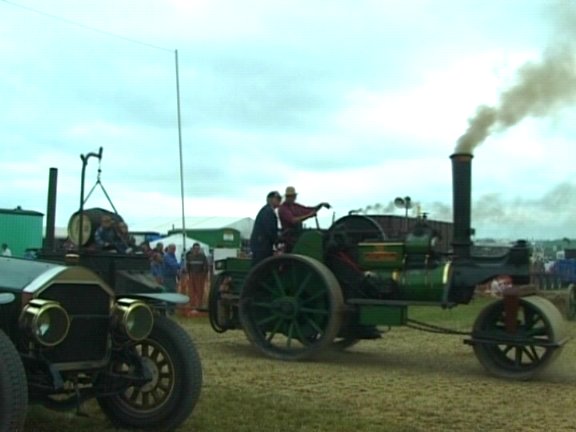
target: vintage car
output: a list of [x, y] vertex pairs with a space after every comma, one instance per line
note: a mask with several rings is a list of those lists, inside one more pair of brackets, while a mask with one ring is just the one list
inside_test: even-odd
[[189, 335], [180, 325], [166, 314], [166, 304], [187, 301], [187, 297], [177, 294], [148, 292], [118, 291], [94, 271], [84, 265], [0, 257], [0, 432], [22, 430], [28, 403], [39, 403], [56, 410], [79, 409], [84, 401], [96, 399], [103, 412], [115, 426], [153, 430], [172, 430], [184, 422], [191, 413], [200, 395], [202, 380], [200, 359]]

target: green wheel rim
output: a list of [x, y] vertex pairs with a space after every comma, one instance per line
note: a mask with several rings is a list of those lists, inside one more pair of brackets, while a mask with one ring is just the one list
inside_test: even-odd
[[315, 354], [331, 343], [338, 333], [342, 318], [343, 302], [340, 286], [331, 271], [319, 261], [304, 256], [287, 254], [265, 260], [251, 271], [243, 287], [240, 299], [240, 316], [243, 328], [249, 340], [268, 356], [285, 360], [294, 360], [306, 358]]

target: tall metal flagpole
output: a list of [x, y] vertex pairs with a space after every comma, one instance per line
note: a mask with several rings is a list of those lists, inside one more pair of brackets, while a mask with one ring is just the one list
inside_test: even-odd
[[177, 104], [178, 133], [179, 150], [180, 172], [181, 205], [182, 228], [183, 244], [183, 254], [186, 250], [186, 234], [184, 200], [184, 187], [183, 164], [182, 136], [181, 123], [180, 95], [179, 77], [179, 73], [178, 50], [175, 50], [175, 60], [176, 82]]

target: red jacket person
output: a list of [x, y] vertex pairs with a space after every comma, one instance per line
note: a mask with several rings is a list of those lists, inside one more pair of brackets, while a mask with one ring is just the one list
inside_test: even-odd
[[315, 216], [322, 207], [330, 208], [330, 204], [324, 201], [313, 207], [305, 206], [295, 202], [297, 195], [294, 187], [290, 186], [286, 188], [284, 201], [278, 209], [278, 213], [282, 228], [282, 236], [285, 243], [286, 252], [290, 252], [298, 236], [302, 229], [303, 221]]

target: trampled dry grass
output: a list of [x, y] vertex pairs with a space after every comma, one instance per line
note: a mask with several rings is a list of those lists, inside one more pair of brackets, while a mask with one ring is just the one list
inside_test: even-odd
[[[346, 352], [328, 354], [318, 361], [296, 363], [275, 361], [264, 357], [251, 347], [240, 330], [219, 335], [213, 332], [206, 319], [180, 320], [194, 337], [203, 362], [204, 384], [200, 401], [193, 414], [180, 430], [202, 432], [237, 431], [263, 432], [314, 431], [348, 432], [486, 431], [576, 431], [576, 425], [576, 340], [569, 341], [557, 361], [537, 379], [527, 382], [516, 382], [493, 378], [484, 371], [474, 355], [471, 347], [462, 343], [463, 336], [429, 334], [407, 328], [394, 328], [379, 341], [364, 341]], [[27, 431], [108, 431], [113, 429], [93, 402], [84, 407], [89, 417], [55, 413], [36, 406], [30, 410]], [[439, 324], [465, 330], [476, 315], [478, 307], [462, 306], [453, 311], [441, 312], [414, 311], [414, 317], [434, 319]], [[570, 335], [576, 337], [576, 323], [568, 323]]]

